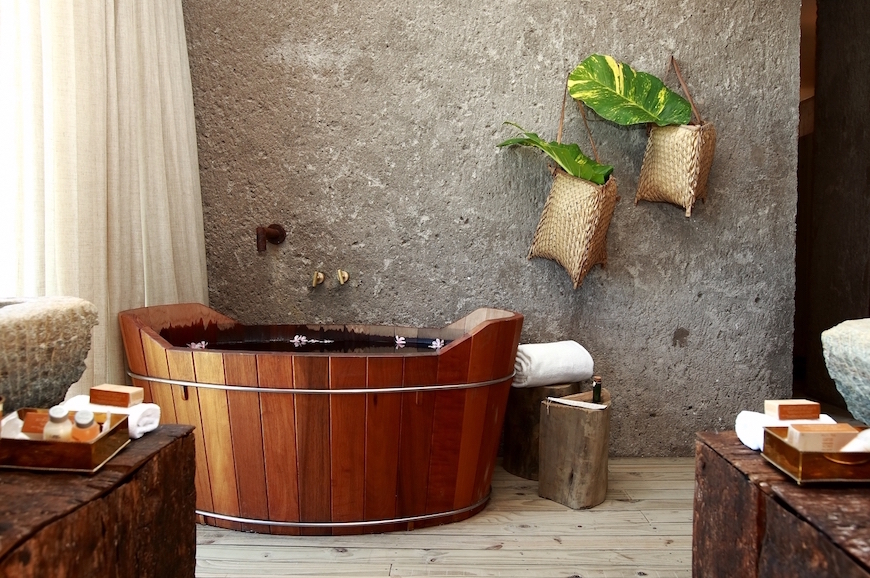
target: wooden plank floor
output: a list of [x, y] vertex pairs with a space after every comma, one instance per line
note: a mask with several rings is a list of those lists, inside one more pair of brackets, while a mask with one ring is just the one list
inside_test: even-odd
[[205, 526], [197, 526], [197, 578], [322, 576], [365, 577], [461, 576], [622, 578], [651, 577], [688, 578], [691, 574], [692, 505], [694, 486], [694, 462], [692, 458], [611, 458], [607, 500], [593, 509], [576, 511], [537, 496], [537, 483], [508, 474], [500, 466], [495, 471], [491, 501], [483, 512], [463, 522], [407, 532], [357, 536], [317, 537], [276, 536], [238, 532]]

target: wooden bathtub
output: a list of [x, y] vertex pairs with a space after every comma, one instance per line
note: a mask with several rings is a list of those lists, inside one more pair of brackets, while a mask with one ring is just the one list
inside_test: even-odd
[[[132, 309], [118, 314], [132, 382], [146, 389], [146, 398], [160, 405], [163, 422], [195, 425], [197, 513], [201, 522], [227, 528], [275, 534], [338, 534], [405, 530], [463, 520], [482, 510], [487, 502], [523, 318], [520, 314], [496, 309], [480, 309], [443, 329], [350, 325], [346, 326], [292, 325], [245, 326], [201, 304], [182, 304]], [[394, 346], [394, 336], [416, 339], [441, 339], [448, 343], [439, 350], [413, 351], [391, 347], [387, 353], [325, 353], [271, 352], [221, 349], [220, 343], [228, 337], [290, 339], [297, 335], [336, 335], [381, 335]], [[209, 341], [207, 349], [191, 349], [186, 343]]]

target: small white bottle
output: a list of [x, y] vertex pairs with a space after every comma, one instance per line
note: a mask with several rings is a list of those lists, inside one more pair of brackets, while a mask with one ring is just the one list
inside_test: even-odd
[[55, 441], [70, 441], [72, 432], [72, 423], [69, 419], [67, 410], [60, 406], [54, 406], [49, 411], [49, 420], [44, 427], [43, 432], [43, 439]]
[[74, 420], [75, 424], [72, 430], [71, 437], [73, 441], [80, 441], [85, 442], [95, 439], [100, 433], [100, 428], [99, 424], [95, 422], [95, 417], [93, 412], [89, 410], [81, 410], [75, 413]]

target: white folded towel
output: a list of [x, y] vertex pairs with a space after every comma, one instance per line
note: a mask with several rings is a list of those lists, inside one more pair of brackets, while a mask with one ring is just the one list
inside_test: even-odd
[[764, 432], [764, 427], [786, 427], [791, 424], [810, 423], [818, 423], [827, 424], [836, 423], [834, 419], [826, 414], [820, 414], [819, 419], [785, 420], [781, 420], [766, 414], [744, 410], [737, 415], [735, 423], [735, 431], [740, 441], [749, 448], [755, 450], [763, 450]]
[[94, 412], [117, 414], [126, 414], [128, 418], [128, 426], [130, 439], [137, 439], [146, 433], [156, 429], [160, 422], [160, 407], [153, 403], [142, 403], [127, 407], [122, 407], [91, 404], [88, 395], [79, 395], [64, 401], [61, 405], [71, 412], [88, 409]]
[[522, 344], [518, 346], [515, 362], [515, 369], [516, 373], [512, 386], [517, 387], [529, 387], [572, 383], [588, 379], [593, 376], [593, 361], [591, 356], [585, 348], [575, 341], [561, 341], [552, 343], [530, 344]]

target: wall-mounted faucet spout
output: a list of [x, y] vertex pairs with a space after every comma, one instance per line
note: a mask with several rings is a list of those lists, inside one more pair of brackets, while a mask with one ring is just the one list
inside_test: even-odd
[[276, 245], [282, 243], [286, 237], [286, 231], [281, 225], [275, 224], [271, 224], [266, 227], [257, 227], [256, 231], [257, 251], [262, 252], [266, 251], [266, 241]]

